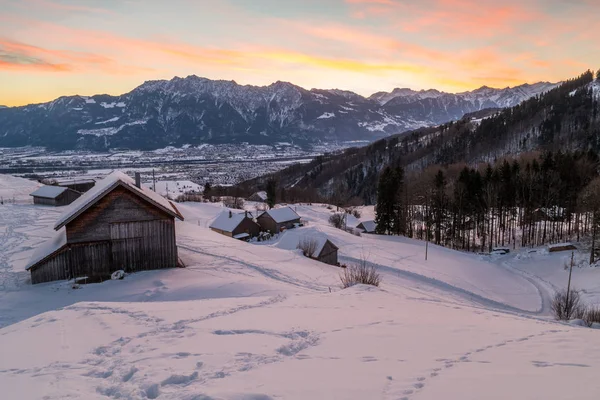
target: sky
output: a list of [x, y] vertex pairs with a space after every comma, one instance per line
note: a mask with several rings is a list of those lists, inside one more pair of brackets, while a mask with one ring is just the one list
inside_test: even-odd
[[482, 86], [503, 87], [542, 81], [555, 82], [574, 77], [588, 69], [597, 70], [600, 66], [600, 0], [203, 0], [0, 0], [0, 105], [14, 106], [49, 101], [63, 95], [124, 94], [147, 80], [165, 79], [192, 74], [212, 79], [234, 80], [240, 84], [267, 85], [277, 81], [288, 81], [306, 88], [335, 88], [351, 90], [366, 96], [378, 91], [390, 91], [397, 86], [418, 89], [434, 88], [451, 92], [471, 90]]

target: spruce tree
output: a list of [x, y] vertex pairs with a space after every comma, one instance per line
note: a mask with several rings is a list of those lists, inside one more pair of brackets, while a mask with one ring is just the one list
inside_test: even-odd
[[271, 178], [267, 182], [266, 190], [267, 198], [266, 202], [270, 209], [274, 207], [276, 203], [277, 187], [278, 186], [276, 180]]
[[379, 234], [389, 234], [393, 232], [394, 221], [395, 219], [394, 213], [395, 199], [395, 191], [393, 186], [394, 182], [394, 172], [389, 166], [384, 169], [379, 178], [377, 197], [376, 218], [376, 232]]

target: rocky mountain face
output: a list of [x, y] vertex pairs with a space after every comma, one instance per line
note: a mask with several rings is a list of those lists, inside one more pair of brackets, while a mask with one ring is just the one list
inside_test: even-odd
[[239, 85], [233, 81], [215, 81], [195, 76], [146, 82], [129, 93], [120, 96], [98, 95], [90, 97], [79, 96], [63, 97], [48, 103], [0, 109], [0, 147], [41, 146], [57, 150], [104, 150], [115, 148], [150, 150], [167, 146], [197, 145], [203, 143], [228, 143], [245, 142], [258, 144], [288, 142], [302, 145], [320, 142], [363, 140], [375, 140], [419, 127], [430, 126], [461, 118], [464, 114], [487, 108], [509, 107], [552, 88], [553, 84], [543, 83], [504, 89], [481, 88], [472, 92], [450, 94], [432, 90], [418, 92], [407, 89], [396, 89], [390, 93], [381, 92], [366, 98], [355, 93], [341, 90], [306, 90], [285, 81], [262, 87]]

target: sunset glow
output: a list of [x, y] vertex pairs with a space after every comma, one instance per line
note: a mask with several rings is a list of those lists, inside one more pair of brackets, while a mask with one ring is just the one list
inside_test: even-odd
[[278, 0], [172, 0], [168, 2], [149, 0], [0, 0], [0, 104], [11, 106], [47, 101], [63, 95], [122, 94], [149, 79], [166, 79], [193, 74], [213, 79], [234, 80], [242, 84], [266, 85], [281, 79], [308, 88], [341, 88], [367, 95], [380, 90], [391, 91], [394, 87], [431, 88], [455, 92], [473, 89], [483, 85], [502, 87], [541, 81], [559, 81], [600, 66], [600, 17], [600, 0], [479, 0], [305, 0], [301, 2]]

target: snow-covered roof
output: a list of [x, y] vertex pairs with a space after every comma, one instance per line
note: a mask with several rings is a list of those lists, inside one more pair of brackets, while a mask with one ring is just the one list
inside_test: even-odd
[[[226, 232], [232, 232], [246, 217], [246, 212], [238, 213], [234, 213], [230, 211], [224, 211], [213, 221], [209, 228], [217, 229]], [[248, 211], [247, 214], [248, 218], [252, 218], [252, 214]]]
[[549, 244], [548, 243], [548, 247], [549, 249], [558, 248], [575, 248], [575, 247], [572, 243], [566, 242], [565, 243]]
[[254, 193], [251, 197], [257, 196], [258, 197], [264, 201], [266, 201], [268, 196], [267, 195], [266, 191], [261, 191]]
[[272, 209], [264, 212], [273, 218], [276, 223], [280, 223], [287, 222], [299, 219], [300, 217], [296, 212], [289, 207], [281, 207], [283, 208]]
[[66, 245], [67, 241], [66, 233], [64, 227], [56, 232], [52, 238], [45, 242], [35, 250], [26, 266], [26, 270], [29, 270], [35, 265], [44, 259], [57, 251]]
[[362, 225], [365, 231], [368, 232], [375, 232], [377, 227], [376, 222], [372, 220], [367, 220], [369, 221], [364, 221], [360, 222], [359, 226]]
[[54, 199], [56, 198], [64, 192], [68, 190], [68, 188], [59, 186], [43, 186], [38, 189], [29, 195], [31, 196], [43, 198]]
[[99, 182], [91, 189], [73, 202], [61, 216], [55, 226], [56, 231], [82, 213], [118, 186], [121, 186], [143, 198], [152, 204], [178, 219], [183, 220], [183, 218], [173, 203], [167, 199], [149, 189], [143, 187], [139, 188], [135, 185], [135, 181], [130, 177], [119, 171], [115, 171]]
[[233, 236], [233, 238], [238, 239], [243, 239], [248, 238], [251, 236], [247, 233], [243, 233]]

